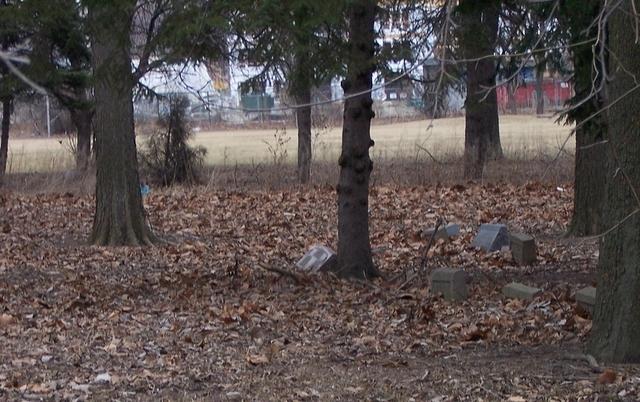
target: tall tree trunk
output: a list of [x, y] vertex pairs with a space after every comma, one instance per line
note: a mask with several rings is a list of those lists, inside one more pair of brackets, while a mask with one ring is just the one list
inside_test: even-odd
[[[295, 43], [296, 49], [294, 66], [289, 78], [291, 82], [290, 92], [298, 105], [309, 105], [311, 102], [311, 91], [313, 68], [309, 63], [309, 56], [311, 39], [308, 36], [313, 33], [303, 29], [295, 33]], [[305, 184], [309, 182], [310, 178], [312, 151], [311, 142], [312, 131], [311, 110], [311, 106], [296, 108], [296, 115], [298, 135], [298, 148], [297, 157], [298, 179], [301, 184]], [[294, 17], [298, 26], [303, 26], [305, 18], [309, 18], [305, 7], [298, 9]]]
[[[604, 73], [601, 68], [602, 64], [600, 47], [593, 48], [591, 44], [572, 47], [572, 59], [574, 68], [573, 83], [575, 94], [570, 103], [575, 105], [568, 113], [568, 121], [577, 124], [576, 137], [573, 216], [567, 234], [577, 236], [590, 236], [602, 233], [602, 209], [605, 196], [606, 170], [606, 142], [607, 123], [605, 114], [596, 114], [605, 106], [605, 91], [599, 90], [594, 94], [591, 93], [600, 87]], [[573, 2], [561, 3], [561, 24], [568, 27], [571, 33], [571, 43], [577, 43], [596, 35], [598, 27], [591, 24], [601, 12], [601, 0], [573, 0]], [[598, 58], [594, 64], [594, 53]]]
[[71, 119], [75, 126], [77, 131], [76, 152], [76, 169], [79, 171], [85, 171], [90, 164], [91, 154], [92, 126], [93, 114], [93, 110], [77, 109], [70, 108]]
[[608, 89], [611, 101], [608, 112], [608, 171], [604, 217], [610, 228], [601, 241], [598, 268], [598, 281], [596, 303], [589, 349], [592, 354], [601, 360], [609, 362], [640, 363], [640, 216], [639, 212], [640, 202], [640, 96], [634, 87], [636, 83], [633, 78], [640, 75], [640, 46], [628, 37], [630, 28], [634, 26], [636, 15], [634, 10], [640, 8], [640, 0], [633, 0], [636, 8], [624, 1], [609, 19], [609, 50], [617, 57], [611, 59], [612, 63], [620, 63], [624, 68], [613, 66], [609, 70], [615, 74]]
[[92, 23], [92, 53], [95, 75], [95, 86], [96, 112], [95, 116], [97, 180], [96, 185], [96, 206], [91, 243], [98, 245], [143, 245], [150, 244], [156, 239], [145, 220], [139, 180], [134, 128], [132, 92], [134, 81], [131, 70], [130, 47], [130, 30], [135, 1], [123, 3], [92, 2], [89, 11]]
[[508, 106], [510, 113], [514, 115], [518, 113], [516, 96], [516, 92], [518, 88], [518, 84], [515, 82], [510, 82], [507, 86]]
[[[369, 182], [373, 164], [370, 158], [369, 149], [374, 144], [370, 135], [371, 120], [375, 115], [372, 109], [373, 102], [370, 90], [372, 89], [372, 74], [375, 69], [374, 52], [375, 41], [374, 24], [377, 5], [375, 0], [356, 0], [349, 5], [349, 46], [350, 52], [347, 63], [347, 78], [341, 83], [347, 97], [344, 108], [341, 155], [339, 159], [340, 171], [339, 183], [337, 187], [338, 203], [338, 260], [337, 269], [339, 274], [346, 277], [370, 278], [380, 275], [373, 263], [369, 235], [369, 219], [368, 210]], [[349, 97], [357, 93], [363, 93], [359, 96]]]
[[[298, 137], [298, 178], [301, 184], [309, 183], [310, 177], [312, 154], [312, 129], [311, 106], [300, 107], [296, 110]], [[311, 104], [311, 91], [308, 85], [305, 89], [301, 89], [300, 93], [296, 97], [298, 104]]]
[[0, 140], [0, 184], [6, 173], [7, 164], [8, 158], [8, 146], [10, 130], [10, 120], [12, 112], [12, 97], [9, 96], [2, 98], [2, 116]]
[[467, 179], [481, 179], [486, 161], [490, 158], [499, 158], [503, 157], [499, 133], [498, 107], [496, 87], [496, 64], [494, 59], [486, 56], [493, 55], [498, 30], [499, 2], [495, 0], [462, 0], [459, 5], [459, 13], [462, 17], [461, 28], [461, 39], [464, 57], [469, 60], [466, 64], [467, 80], [467, 97], [465, 103], [465, 145], [464, 174]]
[[536, 94], [536, 114], [540, 115], [544, 114], [544, 87], [543, 89], [544, 81], [544, 72], [545, 68], [543, 62], [539, 62], [536, 66], [536, 84], [535, 88]]
[[573, 214], [568, 233], [575, 236], [588, 236], [600, 234], [602, 225], [601, 216], [605, 196], [606, 170], [606, 146], [603, 141], [605, 137], [605, 124], [598, 124], [601, 119], [595, 117], [595, 121], [589, 122], [576, 130], [576, 141]]

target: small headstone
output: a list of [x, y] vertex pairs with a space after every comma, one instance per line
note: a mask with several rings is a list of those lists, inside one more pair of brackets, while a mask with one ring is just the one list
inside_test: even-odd
[[483, 250], [491, 252], [501, 250], [501, 248], [510, 244], [507, 226], [502, 224], [482, 224], [477, 235], [472, 244], [473, 246], [482, 248]]
[[318, 273], [330, 270], [337, 260], [337, 256], [335, 252], [329, 248], [324, 246], [314, 246], [296, 263], [296, 267], [301, 271], [308, 273]]
[[435, 294], [437, 293], [441, 293], [445, 300], [452, 301], [466, 300], [468, 293], [466, 283], [467, 278], [466, 274], [463, 270], [447, 268], [441, 268], [434, 270], [431, 276], [431, 292]]
[[596, 287], [586, 287], [576, 292], [575, 299], [578, 304], [587, 311], [591, 314], [593, 314], [595, 304], [596, 296]]
[[541, 293], [541, 289], [514, 282], [513, 282], [503, 287], [502, 291], [503, 295], [509, 298], [513, 298], [527, 300], [532, 300]]
[[[434, 240], [442, 239], [447, 240], [452, 237], [458, 236], [460, 232], [460, 227], [458, 224], [450, 223], [443, 227], [439, 227], [437, 232], [435, 236], [434, 235]], [[422, 238], [429, 240], [435, 231], [435, 228], [427, 228], [422, 233]]]
[[537, 257], [535, 240], [533, 237], [526, 234], [518, 233], [514, 233], [510, 235], [511, 246], [511, 250], [513, 258], [519, 265], [529, 265], [535, 262]]
[[450, 223], [445, 226], [446, 233], [447, 232], [448, 237], [455, 237], [459, 235], [460, 231], [460, 225], [454, 223]]
[[449, 237], [444, 227], [439, 227], [434, 237], [435, 228], [431, 228], [425, 229], [422, 233], [422, 238], [428, 240], [433, 236], [435, 241], [436, 240], [443, 239], [447, 241]]

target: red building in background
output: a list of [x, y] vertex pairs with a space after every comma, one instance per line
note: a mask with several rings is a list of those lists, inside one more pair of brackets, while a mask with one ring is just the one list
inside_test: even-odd
[[[557, 78], [548, 77], [543, 80], [543, 91], [545, 110], [557, 110], [563, 108], [566, 101], [570, 99], [573, 95], [573, 89], [570, 81]], [[517, 111], [531, 110], [535, 110], [537, 101], [536, 86], [535, 80], [531, 81], [528, 80], [518, 85], [513, 94], [513, 100]], [[497, 88], [497, 94], [499, 107], [502, 112], [508, 112], [514, 108], [510, 105], [509, 87], [506, 83]]]

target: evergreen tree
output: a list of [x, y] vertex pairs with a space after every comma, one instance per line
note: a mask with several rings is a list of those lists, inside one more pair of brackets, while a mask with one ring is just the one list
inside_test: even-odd
[[312, 122], [311, 115], [312, 90], [342, 72], [341, 44], [342, 40], [344, 8], [345, 2], [334, 0], [320, 2], [307, 0], [297, 0], [285, 2], [275, 0], [243, 1], [240, 6], [241, 11], [234, 23], [240, 39], [238, 56], [241, 61], [263, 66], [262, 71], [247, 83], [258, 87], [272, 76], [287, 82], [288, 93], [293, 102], [302, 106], [295, 109], [298, 129], [298, 178], [301, 183], [309, 182], [312, 156], [311, 141]]
[[[180, 0], [139, 2], [135, 0], [117, 0], [106, 2], [99, 0], [84, 0], [83, 5], [87, 7], [89, 21], [95, 88], [96, 165], [97, 169], [96, 192], [96, 207], [91, 242], [97, 245], [138, 245], [151, 244], [157, 240], [145, 219], [140, 192], [133, 114], [133, 89], [147, 72], [168, 65], [187, 61], [196, 62], [215, 57], [226, 51], [226, 43], [221, 29], [227, 24], [222, 3]], [[136, 68], [132, 68], [132, 55], [138, 60]]]

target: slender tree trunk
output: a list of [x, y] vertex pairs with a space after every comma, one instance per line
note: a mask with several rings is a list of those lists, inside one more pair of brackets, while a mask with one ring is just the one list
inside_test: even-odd
[[342, 151], [339, 159], [340, 177], [337, 188], [338, 200], [338, 259], [337, 270], [340, 275], [348, 277], [370, 278], [380, 275], [373, 263], [369, 235], [369, 219], [368, 210], [369, 182], [373, 164], [370, 158], [369, 149], [373, 144], [370, 134], [371, 120], [375, 115], [372, 109], [373, 102], [370, 91], [372, 87], [372, 74], [375, 68], [374, 53], [375, 39], [374, 28], [376, 0], [356, 0], [349, 5], [349, 44], [350, 52], [347, 64], [347, 78], [343, 81], [342, 86], [347, 97], [357, 93], [365, 93], [345, 100], [344, 109], [342, 139]]
[[[296, 29], [293, 37], [295, 53], [294, 56], [294, 66], [289, 78], [291, 83], [290, 92], [298, 105], [305, 104], [307, 105], [311, 103], [311, 91], [314, 67], [310, 63], [310, 48], [313, 38], [313, 32], [303, 28], [307, 22], [310, 10], [306, 7], [302, 6], [295, 9], [293, 18], [295, 22]], [[312, 133], [311, 106], [307, 106], [296, 109], [296, 115], [298, 134], [298, 150], [297, 155], [298, 179], [301, 184], [309, 183], [310, 177], [312, 154], [311, 139]]]
[[98, 245], [143, 245], [150, 244], [156, 239], [145, 220], [138, 173], [133, 114], [132, 89], [134, 84], [131, 68], [129, 33], [135, 0], [125, 4], [121, 2], [116, 5], [106, 2], [92, 2], [89, 10], [91, 18], [93, 32], [92, 53], [95, 75], [95, 88], [96, 110], [95, 118], [97, 179], [96, 186], [96, 206], [91, 243]]
[[499, 133], [498, 107], [496, 87], [496, 68], [495, 59], [485, 57], [494, 53], [494, 48], [497, 36], [499, 11], [499, 3], [494, 0], [461, 0], [459, 7], [459, 12], [462, 18], [461, 29], [461, 41], [465, 58], [471, 60], [466, 63], [467, 81], [467, 97], [465, 103], [465, 145], [464, 174], [467, 179], [481, 179], [486, 161], [490, 158], [499, 158], [503, 157]]
[[[298, 178], [301, 184], [309, 183], [310, 177], [312, 154], [312, 129], [311, 106], [298, 108], [296, 111], [298, 135]], [[298, 104], [309, 104], [311, 101], [311, 91], [308, 85], [305, 89], [301, 89], [301, 91], [296, 98]]]
[[535, 88], [536, 94], [536, 114], [540, 115], [544, 114], [544, 90], [543, 86], [544, 82], [544, 71], [545, 69], [543, 64], [538, 64], [536, 67], [536, 84]]
[[609, 50], [617, 57], [611, 59], [612, 63], [620, 63], [624, 68], [612, 66], [609, 70], [615, 74], [609, 86], [610, 99], [618, 101], [609, 103], [608, 118], [608, 169], [604, 218], [609, 230], [601, 241], [598, 268], [598, 281], [596, 303], [589, 347], [590, 352], [597, 358], [607, 362], [640, 363], [640, 214], [637, 213], [640, 206], [640, 95], [634, 90], [635, 82], [633, 78], [640, 75], [640, 47], [629, 36], [629, 29], [635, 25], [635, 10], [640, 7], [640, 0], [633, 0], [636, 8], [626, 2], [622, 3], [609, 19]]
[[76, 169], [79, 171], [84, 171], [89, 167], [91, 156], [92, 124], [93, 116], [93, 110], [77, 109], [70, 109], [71, 120], [72, 120], [77, 130], [76, 155]]
[[[605, 195], [606, 177], [607, 123], [605, 114], [596, 114], [605, 106], [605, 91], [599, 90], [593, 95], [592, 91], [600, 87], [603, 75], [600, 47], [596, 46], [595, 53], [591, 44], [572, 47], [572, 59], [574, 68], [573, 83], [575, 94], [571, 101], [576, 107], [572, 108], [568, 114], [568, 120], [577, 124], [576, 137], [573, 216], [567, 234], [577, 236], [590, 236], [603, 232], [602, 219], [602, 211]], [[591, 25], [600, 13], [601, 1], [597, 0], [579, 1], [579, 10], [576, 3], [561, 4], [562, 24], [568, 27], [572, 35], [571, 42], [576, 43], [596, 34], [598, 27]], [[598, 58], [594, 64], [594, 53]]]
[[510, 113], [515, 115], [518, 111], [517, 106], [516, 93], [518, 86], [519, 85], [515, 82], [511, 82], [507, 85], [508, 105]]
[[0, 140], [0, 184], [3, 178], [6, 173], [8, 157], [8, 146], [10, 130], [10, 120], [12, 112], [12, 97], [3, 97], [2, 100], [2, 116]]

